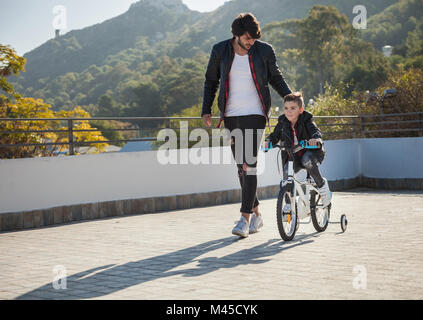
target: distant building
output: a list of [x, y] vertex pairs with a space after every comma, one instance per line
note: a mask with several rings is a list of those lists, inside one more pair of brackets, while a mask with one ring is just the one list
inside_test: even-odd
[[61, 37], [60, 36], [60, 29], [56, 29], [55, 32], [55, 38]]
[[387, 45], [383, 47], [382, 50], [382, 51], [385, 56], [386, 57], [390, 57], [392, 53], [393, 49], [393, 47], [389, 45]]

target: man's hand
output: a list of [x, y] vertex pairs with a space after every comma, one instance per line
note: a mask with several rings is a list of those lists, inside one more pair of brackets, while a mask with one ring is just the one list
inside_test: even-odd
[[318, 138], [320, 139], [311, 139], [308, 141], [310, 146], [317, 146], [321, 145], [319, 146], [323, 145], [323, 143], [322, 139]]
[[206, 126], [210, 127], [211, 125], [211, 114], [204, 114], [202, 117], [203, 122]]

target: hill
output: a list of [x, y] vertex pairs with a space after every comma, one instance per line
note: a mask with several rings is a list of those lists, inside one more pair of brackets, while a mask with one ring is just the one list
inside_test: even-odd
[[[227, 2], [213, 12], [205, 13], [190, 10], [179, 0], [143, 0], [134, 4], [123, 14], [99, 24], [80, 30], [72, 31], [58, 38], [52, 39], [24, 56], [27, 60], [26, 72], [20, 76], [16, 84], [16, 90], [24, 94], [44, 99], [56, 109], [68, 109], [77, 105], [88, 106], [93, 115], [167, 115], [191, 106], [201, 101], [204, 73], [211, 46], [216, 42], [231, 37], [230, 26], [236, 15], [241, 12], [253, 12], [263, 26], [271, 22], [305, 17], [316, 1], [310, 0], [264, 0], [260, 2], [249, 0], [235, 0]], [[320, 4], [333, 5], [351, 21], [353, 17], [351, 0], [320, 0]], [[396, 0], [364, 0], [360, 3], [366, 6], [369, 16], [381, 12]]]
[[375, 48], [379, 49], [386, 45], [390, 45], [396, 47], [404, 46], [409, 32], [413, 32], [422, 20], [423, 14], [423, 0], [400, 0], [378, 13], [368, 19], [368, 29], [363, 31], [363, 39], [372, 42]]

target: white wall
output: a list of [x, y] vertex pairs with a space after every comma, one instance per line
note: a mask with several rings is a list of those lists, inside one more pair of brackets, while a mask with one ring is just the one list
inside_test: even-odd
[[[210, 148], [210, 153], [220, 151], [232, 162], [228, 164], [173, 164], [163, 165], [158, 162], [157, 151], [151, 151], [58, 157], [0, 160], [0, 213], [42, 209], [58, 206], [115, 200], [196, 193], [236, 189], [240, 188], [236, 165], [233, 160], [229, 147]], [[368, 177], [385, 178], [423, 178], [423, 170], [419, 167], [423, 161], [423, 138], [394, 138], [392, 139], [361, 139], [326, 141], [325, 146], [327, 153], [322, 168], [323, 174], [329, 181], [354, 178], [361, 174]], [[278, 185], [281, 177], [278, 173], [276, 163], [277, 149], [259, 155], [259, 167], [258, 186]], [[173, 150], [177, 155], [185, 151]]]
[[361, 140], [362, 156], [362, 175], [366, 177], [375, 178], [388, 178], [392, 179], [405, 178], [423, 178], [423, 137], [414, 137], [412, 138], [370, 139], [365, 139]]
[[325, 158], [321, 167], [322, 171], [322, 175], [330, 181], [346, 179], [352, 179], [358, 177], [361, 173], [360, 150], [361, 139], [351, 139], [349, 140], [338, 140], [326, 141], [324, 145], [326, 152]]

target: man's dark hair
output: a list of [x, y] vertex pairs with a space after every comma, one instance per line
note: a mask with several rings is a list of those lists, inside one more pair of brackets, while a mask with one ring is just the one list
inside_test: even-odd
[[255, 39], [259, 39], [261, 36], [261, 31], [260, 27], [259, 22], [256, 18], [252, 13], [240, 13], [233, 22], [231, 27], [231, 31], [234, 36], [241, 36], [248, 32], [251, 37]]
[[297, 103], [300, 109], [304, 107], [304, 102], [303, 97], [301, 92], [294, 92], [290, 94], [289, 94], [284, 97], [284, 103], [286, 102], [293, 101]]

